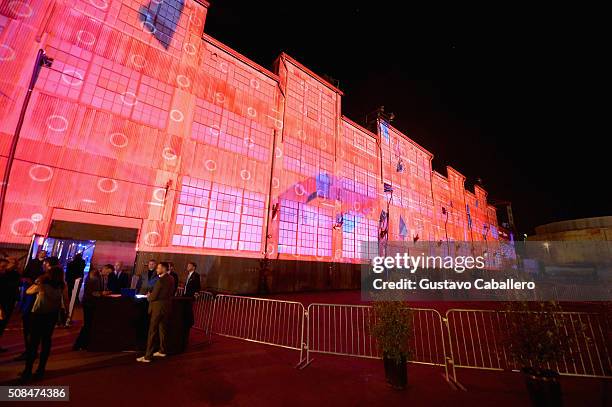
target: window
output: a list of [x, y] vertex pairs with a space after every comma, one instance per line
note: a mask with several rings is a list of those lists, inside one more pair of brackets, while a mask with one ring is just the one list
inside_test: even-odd
[[281, 200], [279, 238], [279, 253], [320, 256], [331, 256], [332, 246], [332, 228], [333, 224], [332, 213], [333, 211], [289, 200]]
[[225, 185], [191, 177], [184, 177], [181, 187], [177, 209], [175, 233], [171, 244], [179, 246], [204, 247], [233, 250], [261, 251], [262, 235], [265, 211], [264, 206], [265, 199], [262, 194], [242, 190]]

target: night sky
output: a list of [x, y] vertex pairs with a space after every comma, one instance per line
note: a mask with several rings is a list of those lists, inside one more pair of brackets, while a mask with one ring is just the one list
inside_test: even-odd
[[483, 10], [452, 9], [440, 4], [438, 10], [397, 9], [397, 1], [354, 2], [349, 6], [325, 2], [247, 2], [212, 0], [204, 31], [270, 70], [275, 57], [283, 50], [318, 74], [326, 74], [338, 80], [345, 94], [342, 101], [343, 114], [362, 125], [366, 114], [381, 105], [396, 115], [395, 126], [434, 154], [434, 169], [446, 174], [445, 165], [451, 165], [467, 176], [470, 184], [479, 176], [491, 200], [511, 200], [519, 233], [532, 233], [535, 226], [552, 221], [593, 216], [612, 215], [609, 178], [612, 155], [604, 142], [611, 136], [600, 124], [608, 111], [596, 96], [604, 96], [600, 81], [587, 59], [590, 50], [573, 31], [556, 22], [554, 15], [512, 10], [491, 10], [488, 18], [482, 19]]

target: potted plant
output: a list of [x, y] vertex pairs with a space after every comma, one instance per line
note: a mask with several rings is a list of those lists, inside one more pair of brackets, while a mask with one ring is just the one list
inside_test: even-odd
[[383, 360], [387, 382], [395, 389], [405, 389], [407, 382], [407, 361], [410, 352], [409, 345], [409, 340], [412, 333], [412, 316], [411, 311], [402, 301], [378, 301], [373, 304], [375, 316], [371, 326], [371, 333], [376, 340], [379, 348], [383, 356]]
[[574, 326], [570, 329], [564, 325], [564, 321], [559, 304], [554, 302], [545, 302], [537, 303], [531, 306], [526, 302], [511, 303], [507, 312], [508, 328], [506, 332], [506, 344], [512, 357], [523, 373], [531, 401], [534, 406], [562, 406], [562, 398], [558, 372], [553, 370], [556, 363], [570, 356], [573, 338], [570, 333], [582, 328]]

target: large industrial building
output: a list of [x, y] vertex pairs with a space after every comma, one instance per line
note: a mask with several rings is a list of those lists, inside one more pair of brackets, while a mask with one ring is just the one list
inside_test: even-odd
[[[232, 292], [255, 292], [264, 284], [267, 290], [278, 291], [357, 287], [359, 263], [372, 256], [361, 242], [385, 239], [403, 241], [497, 241], [496, 209], [487, 202], [487, 192], [477, 184], [474, 192], [464, 189], [465, 176], [449, 166], [445, 175], [432, 170], [433, 155], [390, 124], [381, 113], [370, 131], [342, 115], [342, 91], [286, 54], [279, 55], [271, 72], [203, 33], [209, 4], [194, 0], [0, 0], [0, 172], [10, 171], [0, 233], [1, 246], [15, 250], [44, 247], [66, 259], [78, 249], [95, 264], [120, 260], [139, 269], [148, 258], [172, 259], [179, 269], [189, 260], [196, 260], [207, 277], [208, 288]], [[38, 52], [42, 49], [53, 60], [51, 66], [42, 66], [27, 107], [13, 159], [10, 152]]]

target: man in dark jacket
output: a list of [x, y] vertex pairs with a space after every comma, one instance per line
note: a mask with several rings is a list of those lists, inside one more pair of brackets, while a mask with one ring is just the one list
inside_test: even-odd
[[189, 262], [187, 265], [186, 270], [188, 274], [186, 280], [185, 284], [184, 297], [194, 297], [196, 293], [197, 293], [201, 290], [200, 277], [196, 270], [198, 266], [193, 262]]
[[27, 263], [23, 274], [23, 278], [30, 285], [41, 275], [44, 273], [43, 267], [43, 263], [48, 253], [44, 250], [40, 250], [37, 255], [36, 259], [30, 259]]
[[113, 265], [108, 264], [103, 267], [112, 270], [108, 276], [108, 282], [107, 289], [114, 294], [119, 294], [122, 288], [128, 288], [130, 285], [129, 277], [127, 273], [124, 272], [120, 269], [117, 270]]
[[94, 308], [94, 297], [98, 297], [102, 294], [104, 289], [102, 277], [99, 271], [91, 269], [84, 283], [84, 289], [82, 305], [83, 305], [83, 325], [79, 334], [73, 346], [73, 350], [86, 349], [89, 343], [92, 319]]
[[172, 299], [175, 289], [174, 280], [168, 273], [170, 265], [166, 262], [162, 262], [157, 265], [156, 271], [158, 278], [152, 291], [148, 297], [149, 305], [148, 312], [150, 316], [150, 320], [147, 347], [145, 356], [138, 358], [137, 361], [147, 363], [151, 361], [153, 357], [166, 357], [167, 353], [166, 345], [168, 324], [171, 313]]
[[[11, 257], [7, 258], [0, 258], [0, 311], [2, 315], [0, 319], [0, 337], [2, 336], [5, 329], [8, 324], [16, 303], [20, 276], [17, 267], [17, 262], [14, 258]], [[0, 353], [5, 352], [5, 348], [0, 347]]]
[[173, 278], [174, 282], [175, 291], [173, 295], [176, 295], [176, 290], [178, 289], [179, 281], [179, 277], [175, 270], [174, 265], [172, 262], [169, 262], [169, 270], [168, 274]]
[[72, 293], [74, 286], [75, 281], [79, 278], [83, 279], [84, 275], [84, 271], [86, 264], [82, 256], [82, 253], [76, 253], [74, 257], [68, 264], [66, 268], [66, 281], [68, 290], [69, 298], [72, 298]]
[[[56, 256], [47, 257], [47, 252], [44, 250], [40, 250], [37, 255], [37, 258], [29, 260], [27, 264], [21, 279], [24, 292], [44, 273], [46, 269], [59, 264], [59, 260]], [[31, 310], [37, 295], [32, 295], [24, 294], [23, 298], [20, 304], [20, 309], [22, 316], [22, 329], [24, 341], [24, 348], [27, 349], [31, 328], [30, 318], [31, 316]], [[20, 361], [26, 359], [26, 351], [25, 351], [14, 359]]]

